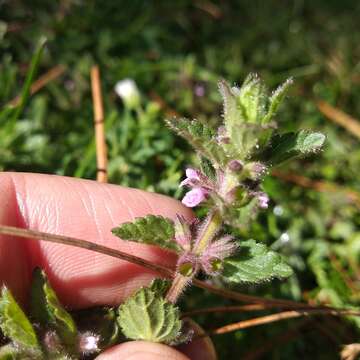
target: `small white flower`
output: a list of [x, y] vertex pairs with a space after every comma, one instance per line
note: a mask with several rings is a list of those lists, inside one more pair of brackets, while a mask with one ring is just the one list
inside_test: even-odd
[[123, 101], [125, 105], [126, 106], [131, 109], [136, 108], [140, 103], [140, 93], [138, 88], [134, 80], [132, 79], [127, 78], [117, 82], [114, 89], [116, 93]]

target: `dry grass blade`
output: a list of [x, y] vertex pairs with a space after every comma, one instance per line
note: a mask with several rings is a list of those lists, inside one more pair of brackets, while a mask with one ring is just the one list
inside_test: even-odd
[[35, 239], [60, 244], [73, 246], [93, 251], [118, 258], [122, 260], [128, 261], [137, 265], [142, 266], [159, 273], [163, 276], [170, 277], [173, 275], [173, 271], [163, 266], [154, 264], [141, 258], [128, 254], [127, 253], [104, 246], [88, 241], [71, 237], [51, 234], [33, 230], [24, 229], [8, 226], [4, 226], [0, 225], [0, 234], [8, 235], [23, 238]]
[[349, 200], [355, 204], [360, 207], [360, 193], [350, 189], [340, 186], [336, 184], [323, 181], [318, 181], [310, 179], [301, 175], [296, 174], [284, 173], [277, 170], [273, 170], [272, 173], [273, 176], [285, 181], [293, 183], [302, 187], [312, 189], [321, 192], [341, 193], [345, 195]]
[[242, 321], [224, 326], [216, 329], [206, 334], [207, 335], [214, 335], [223, 334], [251, 327], [270, 323], [297, 317], [316, 315], [347, 316], [347, 315], [360, 316], [360, 311], [348, 310], [322, 309], [309, 309], [305, 310], [292, 310], [264, 316]]
[[321, 113], [325, 115], [329, 119], [335, 123], [341, 126], [347, 130], [359, 139], [360, 139], [360, 123], [358, 120], [339, 109], [331, 105], [324, 101], [320, 100], [316, 102], [316, 104]]
[[[54, 80], [63, 74], [65, 70], [65, 66], [61, 65], [57, 65], [41, 76], [33, 83], [30, 89], [30, 94], [32, 95], [34, 94], [44, 87], [50, 82]], [[19, 105], [20, 97], [19, 95], [12, 100], [8, 103], [8, 105], [13, 106]]]
[[[77, 247], [100, 253], [133, 263], [156, 272], [165, 277], [170, 278], [174, 277], [175, 273], [172, 269], [159, 265], [138, 257], [126, 253], [119, 250], [114, 249], [88, 241], [71, 237], [51, 234], [34, 230], [25, 229], [9, 226], [0, 225], [0, 234], [13, 236], [23, 238], [35, 239], [55, 243]], [[305, 309], [321, 311], [341, 311], [342, 309], [337, 310], [326, 307], [315, 306], [293, 301], [278, 299], [268, 299], [260, 297], [248, 295], [232, 291], [221, 289], [206, 283], [206, 282], [194, 279], [193, 284], [198, 287], [220, 296], [238, 301], [258, 304], [262, 304], [268, 308], [278, 307], [276, 308], [296, 308], [304, 310]]]
[[97, 181], [105, 183], [107, 182], [107, 148], [105, 139], [104, 116], [103, 104], [101, 88], [100, 73], [98, 66], [93, 66], [91, 69], [91, 82], [93, 102], [94, 114], [94, 120], [95, 134], [96, 144], [97, 166]]
[[272, 305], [260, 304], [247, 304], [249, 305], [233, 306], [223, 306], [206, 308], [194, 310], [186, 312], [183, 312], [181, 316], [184, 317], [190, 317], [194, 315], [200, 315], [208, 313], [239, 312], [245, 312], [250, 311], [263, 310], [268, 309], [274, 307]]

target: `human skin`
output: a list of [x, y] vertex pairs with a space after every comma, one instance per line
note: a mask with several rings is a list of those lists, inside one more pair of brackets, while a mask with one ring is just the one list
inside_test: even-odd
[[[181, 214], [190, 219], [193, 214], [178, 201], [161, 195], [98, 182], [50, 175], [15, 173], [0, 173], [0, 224], [19, 227], [84, 239], [129, 253], [164, 266], [174, 267], [176, 256], [155, 247], [122, 241], [112, 235], [110, 230], [121, 223], [132, 220], [136, 217], [154, 214], [174, 218], [176, 214]], [[137, 265], [87, 250], [63, 245], [16, 238], [0, 235], [0, 283], [5, 283], [12, 291], [15, 297], [25, 306], [32, 271], [37, 265], [45, 270], [62, 303], [69, 308], [76, 309], [100, 305], [118, 305], [138, 288], [149, 283], [157, 274]], [[101, 360], [116, 359], [147, 360], [164, 359], [183, 360], [188, 359], [211, 360], [216, 359], [215, 351], [209, 339], [203, 339], [181, 347], [181, 352], [168, 346], [140, 341], [127, 342], [113, 347], [96, 358]]]

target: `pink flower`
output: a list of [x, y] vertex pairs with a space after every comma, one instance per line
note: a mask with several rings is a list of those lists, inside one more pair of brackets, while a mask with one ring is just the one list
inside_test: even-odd
[[268, 209], [269, 198], [267, 194], [263, 192], [259, 192], [261, 193], [258, 193], [257, 198], [260, 208], [266, 209], [267, 207]]
[[207, 190], [201, 187], [196, 187], [185, 194], [184, 199], [183, 197], [182, 202], [185, 206], [190, 207], [194, 207], [206, 199], [208, 192]]
[[184, 186], [188, 186], [192, 187], [200, 185], [201, 181], [201, 176], [199, 171], [195, 169], [189, 168], [187, 169], [186, 170], [186, 179], [184, 180], [180, 183], [180, 187]]

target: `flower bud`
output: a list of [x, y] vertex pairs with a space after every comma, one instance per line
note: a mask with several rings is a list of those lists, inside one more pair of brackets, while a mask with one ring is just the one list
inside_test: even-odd
[[242, 170], [244, 165], [243, 164], [240, 160], [231, 160], [228, 164], [229, 169], [232, 171], [237, 172]]
[[267, 168], [265, 165], [260, 162], [250, 162], [244, 166], [244, 172], [248, 178], [255, 181], [260, 179], [260, 178], [266, 174]]
[[115, 91], [119, 97], [123, 100], [124, 104], [127, 108], [132, 109], [137, 108], [140, 104], [140, 93], [136, 84], [134, 80], [130, 79], [125, 79], [116, 83], [115, 87]]

